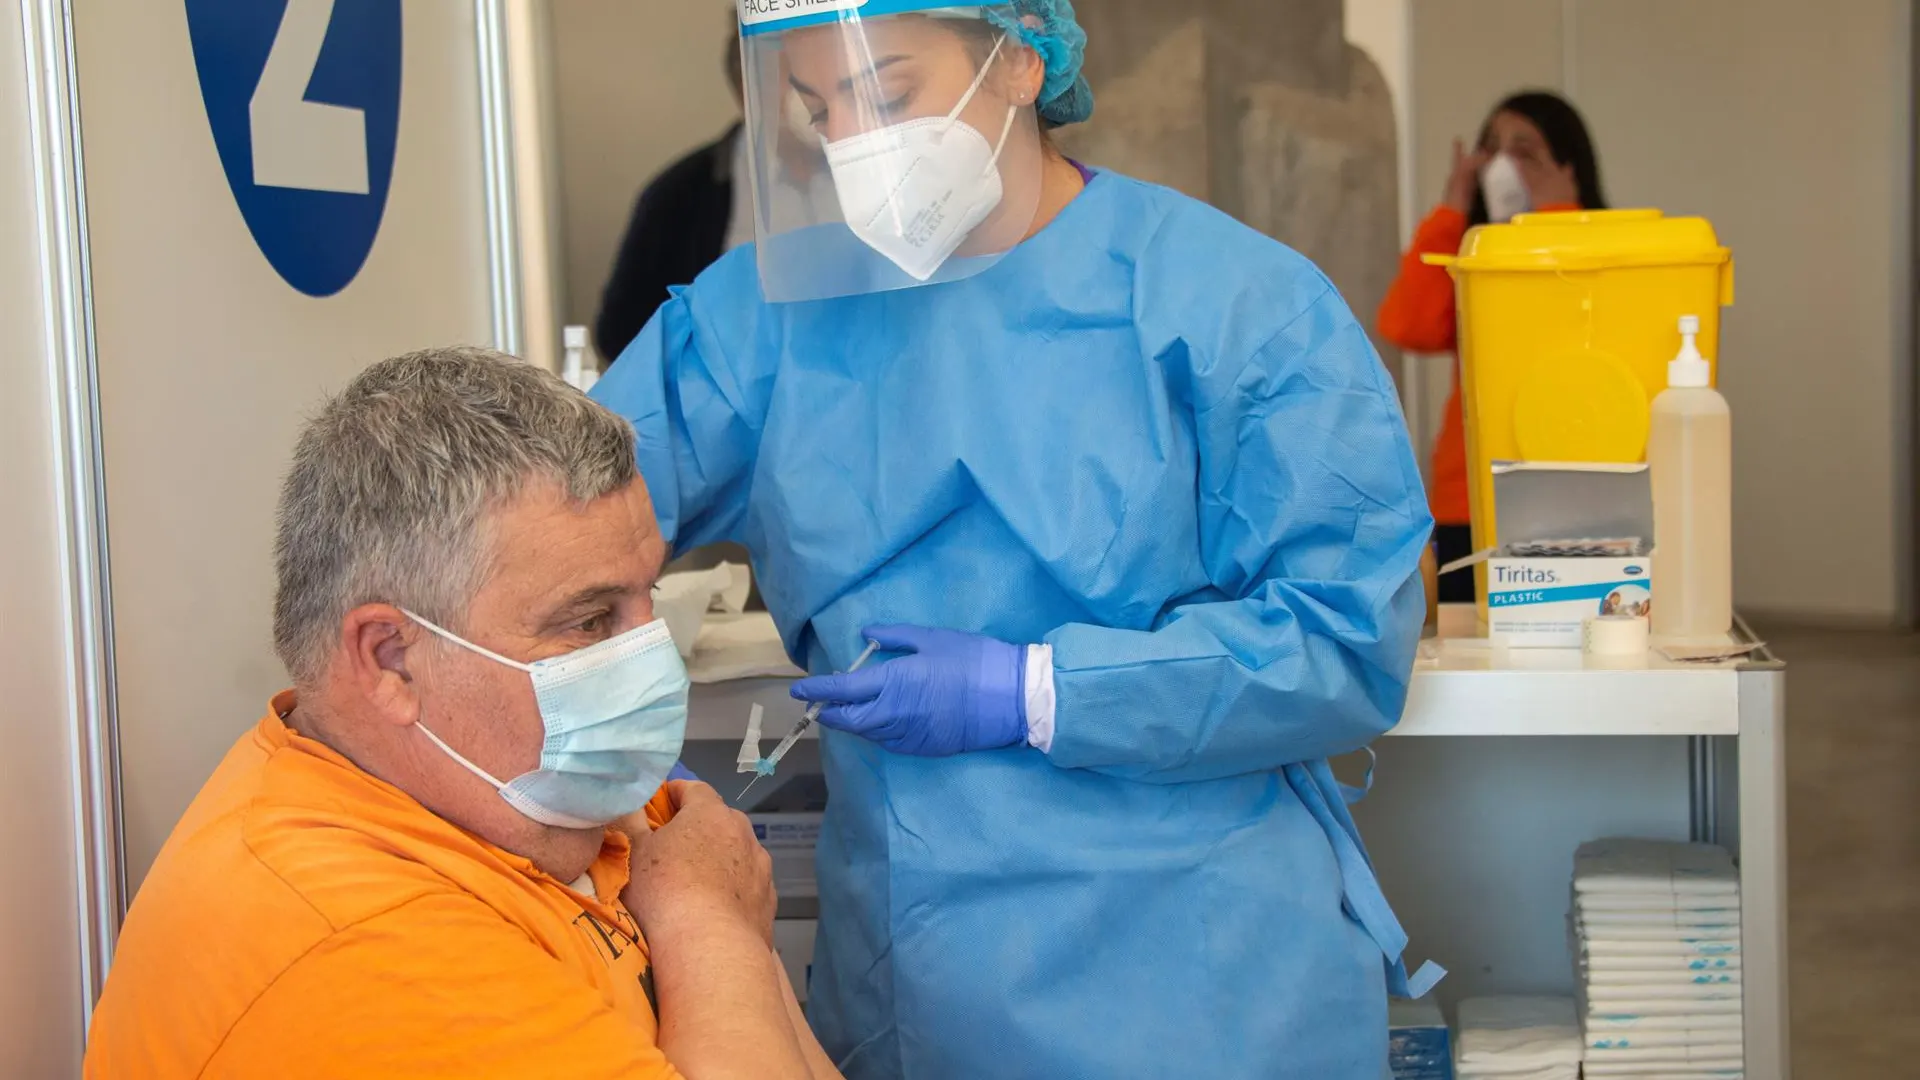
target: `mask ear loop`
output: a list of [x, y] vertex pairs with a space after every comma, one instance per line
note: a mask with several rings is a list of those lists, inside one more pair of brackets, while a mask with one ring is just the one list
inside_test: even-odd
[[416, 721], [415, 726], [455, 762], [463, 767], [498, 791], [504, 792], [506, 784], [499, 780], [455, 750], [423, 723]]
[[[479, 655], [518, 670], [532, 672], [531, 666], [510, 659], [467, 641], [405, 608], [401, 608], [402, 613], [427, 630], [447, 641]], [[455, 762], [499, 791], [503, 791], [507, 785], [455, 750], [423, 723], [416, 721], [415, 726]]]
[[1018, 115], [1018, 106], [1010, 105], [1004, 125], [994, 152], [983, 172], [991, 172], [997, 167], [997, 163], [1002, 154], [1010, 136], [1011, 129]]
[[[942, 135], [949, 131], [983, 85], [990, 68], [1006, 44], [1007, 35], [1003, 33], [997, 39], [994, 47], [970, 88], [949, 114]], [[993, 153], [982, 173], [994, 171], [1010, 137], [1012, 127], [1018, 116], [1018, 106], [1010, 105], [1003, 127]]]
[[943, 134], [957, 122], [960, 115], [977, 94], [982, 86], [991, 66], [1006, 43], [1006, 35], [1002, 34], [996, 42], [994, 48], [970, 87], [948, 115]]
[[447, 641], [474, 653], [506, 666], [524, 672], [533, 673], [534, 666], [507, 658], [466, 640], [442, 628], [407, 609], [401, 608], [401, 612], [424, 628]]

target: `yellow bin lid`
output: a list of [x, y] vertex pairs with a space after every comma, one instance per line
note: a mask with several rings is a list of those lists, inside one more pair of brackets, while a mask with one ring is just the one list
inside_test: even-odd
[[1700, 217], [1669, 218], [1653, 208], [1521, 214], [1508, 224], [1483, 226], [1470, 231], [1458, 257], [1430, 256], [1425, 261], [1463, 271], [1582, 271], [1618, 268], [1686, 265], [1719, 266], [1730, 262], [1730, 250], [1720, 244], [1711, 223]]

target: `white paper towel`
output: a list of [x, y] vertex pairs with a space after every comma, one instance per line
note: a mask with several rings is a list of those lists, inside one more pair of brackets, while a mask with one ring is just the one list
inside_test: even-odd
[[738, 615], [716, 613], [708, 617], [688, 666], [690, 680], [696, 684], [707, 684], [754, 678], [801, 678], [806, 673], [791, 663], [771, 615], [764, 612], [748, 612]]
[[664, 575], [656, 583], [653, 599], [655, 616], [666, 621], [670, 634], [683, 658], [692, 659], [706, 616], [714, 610], [736, 614], [743, 612], [751, 590], [751, 573], [747, 567], [731, 563], [722, 563], [710, 570], [682, 572]]

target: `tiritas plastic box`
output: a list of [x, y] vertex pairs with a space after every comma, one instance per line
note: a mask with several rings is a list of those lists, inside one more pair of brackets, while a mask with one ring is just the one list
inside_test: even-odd
[[1593, 542], [1567, 541], [1563, 546], [1572, 549], [1619, 545], [1628, 548], [1629, 554], [1616, 557], [1586, 554], [1553, 554], [1562, 544], [1522, 545], [1529, 555], [1515, 555], [1510, 548], [1488, 560], [1490, 639], [1511, 648], [1581, 648], [1585, 620], [1600, 615], [1648, 615], [1652, 604], [1651, 561], [1642, 542], [1635, 540]]

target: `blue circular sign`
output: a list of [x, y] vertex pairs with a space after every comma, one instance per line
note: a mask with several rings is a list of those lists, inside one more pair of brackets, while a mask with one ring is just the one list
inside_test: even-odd
[[381, 225], [392, 178], [401, 100], [402, 28], [400, 0], [184, 0], [194, 59], [213, 137], [229, 186], [256, 244], [277, 273], [292, 287], [314, 298], [335, 295], [353, 281], [369, 256]]

